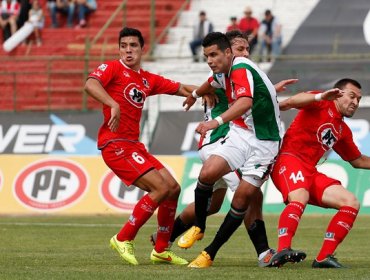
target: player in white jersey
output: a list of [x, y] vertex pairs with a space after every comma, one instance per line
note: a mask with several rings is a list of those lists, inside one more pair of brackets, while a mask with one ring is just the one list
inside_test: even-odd
[[[257, 264], [261, 267], [271, 266], [271, 258], [275, 251], [269, 247], [262, 212], [262, 207], [263, 195], [261, 190], [252, 201], [250, 206], [244, 219], [244, 223], [250, 238], [255, 248], [259, 260]], [[218, 212], [222, 204], [228, 187], [234, 192], [240, 181], [240, 173], [236, 171], [227, 174], [221, 179], [216, 182], [214, 187], [210, 205], [207, 214], [211, 215]], [[216, 148], [219, 142], [224, 140], [229, 130], [229, 123], [226, 123], [213, 130], [206, 133], [205, 137], [202, 137], [199, 143], [199, 155], [203, 162], [207, 159]], [[175, 241], [178, 236], [190, 228], [193, 224], [195, 217], [194, 203], [191, 203], [184, 209], [180, 215], [176, 218], [173, 231], [170, 240], [171, 244]], [[224, 89], [216, 89], [215, 93], [217, 96], [218, 102], [213, 106], [209, 106], [207, 102], [204, 102], [204, 121], [210, 121], [217, 117], [228, 109], [228, 102]], [[249, 57], [249, 45], [245, 35], [239, 31], [234, 30], [226, 33], [231, 45], [232, 51], [235, 56]], [[285, 90], [285, 86], [298, 81], [294, 79], [280, 81], [275, 85], [275, 89], [279, 92]], [[156, 233], [151, 234], [151, 240], [154, 245], [156, 239]], [[213, 77], [213, 72], [209, 75]]]
[[[278, 105], [274, 87], [265, 74], [258, 69], [251, 61], [245, 58], [233, 58], [231, 51], [230, 44], [223, 33], [211, 33], [204, 42], [204, 51], [211, 69], [217, 74], [209, 79], [209, 84], [216, 85], [225, 89], [230, 104], [230, 108], [212, 121], [200, 123], [197, 130], [203, 137], [209, 129], [213, 129], [224, 122], [233, 120], [234, 124], [228, 135], [211, 157], [207, 159], [201, 171], [195, 193], [195, 207], [196, 219], [195, 224], [179, 241], [179, 247], [188, 248], [197, 240], [202, 239], [205, 229], [205, 222], [207, 214], [207, 206], [212, 195], [213, 185], [215, 181], [225, 174], [240, 167], [242, 172], [242, 179], [232, 201], [232, 206], [214, 241], [198, 258], [188, 266], [193, 267], [207, 267], [211, 265], [218, 250], [228, 239], [240, 224], [245, 215], [248, 206], [258, 192], [271, 165], [278, 150], [281, 132]], [[187, 105], [192, 105], [195, 101], [188, 98]], [[200, 87], [199, 93], [205, 94]]]

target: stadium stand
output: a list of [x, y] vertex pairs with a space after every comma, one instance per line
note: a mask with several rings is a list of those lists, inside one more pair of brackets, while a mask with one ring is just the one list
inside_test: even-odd
[[284, 51], [284, 55], [297, 57], [293, 60], [278, 60], [273, 66], [269, 73], [273, 80], [278, 80], [288, 75], [292, 75], [299, 78], [300, 90], [308, 90], [313, 88], [324, 89], [331, 87], [338, 78], [346, 76], [350, 77], [354, 77], [362, 84], [363, 90], [363, 95], [369, 95], [370, 91], [370, 77], [369, 73], [370, 53], [370, 45], [365, 41], [364, 26], [365, 19], [370, 11], [370, 2], [366, 0], [347, 1], [343, 0], [327, 0], [319, 2], [297, 31], [291, 41], [286, 47]]
[[[97, 108], [98, 104], [90, 98], [85, 100], [82, 90], [86, 73], [97, 66], [99, 62], [109, 58], [117, 58], [117, 37], [124, 18], [127, 25], [139, 28], [142, 32], [147, 44], [150, 42], [150, 1], [146, 0], [127, 1], [125, 12], [121, 10], [101, 37], [91, 48], [89, 54], [86, 53], [86, 41], [94, 38], [107, 21], [111, 15], [123, 1], [119, 0], [112, 0], [108, 1], [98, 1], [98, 9], [88, 17], [88, 28], [51, 28], [50, 17], [44, 2], [43, 3], [46, 25], [42, 32], [43, 46], [27, 45], [21, 45], [9, 54], [0, 49], [1, 70], [0, 75], [0, 87], [4, 97], [0, 102], [0, 110], [39, 110], [90, 109]], [[155, 4], [155, 31], [158, 36], [185, 1], [157, 0]], [[83, 58], [87, 55], [91, 56], [88, 65]]]

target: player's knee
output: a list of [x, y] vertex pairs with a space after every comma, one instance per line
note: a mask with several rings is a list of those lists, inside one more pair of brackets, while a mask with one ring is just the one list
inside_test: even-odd
[[164, 184], [163, 187], [163, 193], [165, 198], [173, 199], [177, 199], [179, 196], [181, 189], [179, 185], [180, 184], [174, 183], [172, 184]]
[[353, 208], [357, 210], [361, 209], [360, 208], [360, 203], [359, 201], [354, 194], [350, 193], [344, 197], [343, 205], [341, 206], [348, 206]]
[[205, 166], [203, 166], [199, 175], [199, 181], [200, 181], [206, 184], [214, 184], [217, 179], [219, 178], [215, 178], [214, 179], [215, 175], [211, 167]]
[[309, 193], [306, 189], [302, 188], [295, 190], [289, 193], [288, 196], [288, 202], [297, 201], [305, 205], [308, 203], [309, 199]]

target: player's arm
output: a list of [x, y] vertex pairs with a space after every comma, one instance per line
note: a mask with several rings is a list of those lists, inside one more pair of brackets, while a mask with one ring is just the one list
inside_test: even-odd
[[227, 110], [219, 116], [214, 119], [210, 121], [205, 122], [201, 122], [196, 129], [196, 133], [197, 132], [202, 135], [201, 136], [205, 137], [206, 132], [209, 130], [215, 129], [216, 128], [224, 123], [234, 120], [240, 117], [248, 111], [252, 106], [252, 98], [245, 96], [242, 97], [238, 98], [228, 110]]
[[213, 88], [209, 82], [207, 81], [206, 81], [198, 88], [193, 89], [189, 95], [186, 98], [183, 103], [183, 106], [187, 112], [192, 106], [193, 106], [197, 99], [211, 92], [213, 92]]
[[308, 105], [314, 102], [320, 101], [323, 100], [333, 100], [338, 98], [342, 96], [343, 94], [341, 90], [336, 88], [335, 89], [331, 89], [322, 93], [313, 94], [309, 92], [304, 92], [298, 93], [286, 99], [281, 102], [279, 102], [279, 107], [281, 111], [285, 111], [290, 109], [293, 108], [299, 109]]
[[365, 155], [361, 154], [362, 155], [358, 158], [349, 162], [354, 168], [366, 169], [370, 169], [370, 157], [369, 157]]
[[98, 101], [110, 107], [111, 107], [111, 116], [109, 122], [108, 120], [108, 125], [111, 131], [115, 132], [117, 129], [119, 125], [120, 117], [120, 107], [118, 103], [108, 94], [99, 81], [93, 78], [88, 78], [85, 84], [85, 88], [84, 88], [88, 94]]

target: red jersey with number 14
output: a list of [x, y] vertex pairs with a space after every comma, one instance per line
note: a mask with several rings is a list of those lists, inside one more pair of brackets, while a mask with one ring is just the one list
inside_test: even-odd
[[310, 104], [301, 109], [287, 131], [283, 139], [283, 143], [279, 153], [288, 153], [296, 156], [306, 163], [312, 166], [316, 166], [318, 162], [325, 152], [332, 148], [337, 153], [346, 161], [351, 161], [357, 159], [361, 154], [358, 148], [354, 143], [352, 133], [347, 124], [343, 121], [343, 117], [338, 111], [335, 105], [334, 101], [321, 101]]
[[119, 128], [116, 132], [111, 132], [107, 124], [111, 116], [111, 107], [103, 105], [104, 122], [99, 130], [98, 137], [98, 148], [101, 149], [110, 142], [115, 141], [139, 141], [140, 129], [140, 121], [145, 100], [149, 96], [159, 94], [173, 94], [178, 91], [180, 84], [160, 76], [143, 70], [135, 71], [126, 66], [120, 59], [102, 64], [89, 75], [89, 78], [97, 79], [102, 85], [107, 92], [120, 106], [121, 112]]

